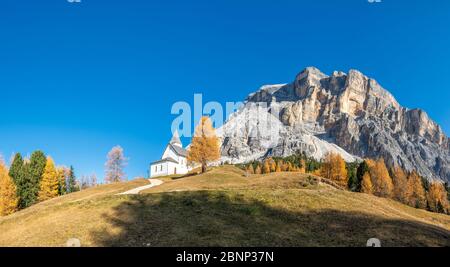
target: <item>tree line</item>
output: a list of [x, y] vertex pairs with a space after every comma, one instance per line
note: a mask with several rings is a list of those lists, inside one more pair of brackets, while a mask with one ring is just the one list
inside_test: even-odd
[[[43, 151], [34, 151], [30, 157], [24, 159], [20, 153], [16, 153], [13, 158], [9, 170], [4, 161], [0, 157], [0, 216], [5, 216], [43, 201], [96, 186], [98, 182], [95, 174], [88, 176], [83, 175], [80, 179], [77, 179], [73, 166], [68, 167], [62, 166], [56, 166], [54, 161], [50, 156], [46, 156]], [[107, 160], [105, 164], [105, 182], [110, 183], [120, 182], [126, 179], [124, 168], [128, 159], [124, 157], [123, 150], [120, 146], [116, 146], [111, 149], [107, 156]]]
[[289, 157], [282, 158], [278, 157], [268, 158], [261, 162], [255, 161], [239, 166], [246, 170], [247, 174], [266, 174], [274, 172], [293, 172], [308, 173], [322, 177], [331, 180], [340, 187], [347, 190], [375, 195], [379, 197], [390, 198], [415, 208], [424, 209], [434, 212], [450, 214], [449, 196], [450, 198], [448, 183], [444, 183], [437, 181], [430, 181], [420, 176], [417, 172], [413, 171], [408, 172], [397, 166], [391, 169], [387, 168], [384, 159], [366, 159], [360, 162], [346, 162], [339, 154], [329, 153], [320, 161], [315, 160], [314, 158], [308, 157], [303, 152]]
[[322, 165], [322, 163], [311, 157], [308, 157], [303, 153], [286, 157], [270, 157], [261, 162], [256, 160], [250, 163], [242, 165], [238, 165], [238, 167], [245, 169], [248, 174], [266, 174], [274, 172], [289, 172], [312, 173], [316, 172]]
[[[0, 156], [0, 216], [5, 216], [13, 213], [19, 210], [27, 208], [37, 203], [60, 196], [89, 188], [97, 185], [97, 176], [94, 174], [87, 176], [83, 175], [79, 180], [75, 175], [75, 171], [73, 167], [57, 166], [51, 157], [46, 155], [39, 150], [32, 153], [30, 157], [24, 159], [20, 153], [16, 153], [12, 160], [9, 169]], [[105, 182], [110, 183], [120, 182], [126, 180], [124, 169], [127, 161], [120, 146], [116, 146], [111, 149], [107, 156], [107, 160], [105, 164]]]
[[51, 157], [47, 156], [41, 151], [36, 151], [31, 154], [30, 158], [23, 158], [19, 152], [15, 154], [9, 169], [3, 160], [0, 161], [0, 216], [8, 215], [18, 210], [29, 207], [39, 202], [80, 190], [78, 182], [75, 175], [73, 167], [57, 166]]

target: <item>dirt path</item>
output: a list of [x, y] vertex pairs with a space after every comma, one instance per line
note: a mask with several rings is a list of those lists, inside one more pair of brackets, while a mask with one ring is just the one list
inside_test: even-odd
[[128, 191], [122, 193], [116, 194], [119, 195], [132, 195], [139, 194], [141, 191], [163, 184], [163, 181], [156, 179], [149, 179], [150, 184], [145, 186], [138, 187]]

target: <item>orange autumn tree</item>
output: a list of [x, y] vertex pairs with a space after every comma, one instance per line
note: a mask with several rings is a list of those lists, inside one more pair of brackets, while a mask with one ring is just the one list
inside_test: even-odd
[[272, 172], [276, 172], [276, 164], [275, 159], [274, 161], [271, 157], [269, 160], [270, 167], [270, 171]]
[[445, 187], [442, 183], [438, 182], [432, 182], [430, 185], [427, 195], [427, 197], [428, 205], [431, 211], [436, 212], [443, 213], [447, 213], [449, 210], [449, 204], [447, 194]]
[[407, 197], [407, 204], [411, 206], [416, 208], [425, 209], [427, 205], [426, 193], [423, 185], [421, 177], [416, 173], [418, 172], [413, 171], [408, 177], [408, 182], [407, 187], [409, 191], [408, 190]]
[[370, 160], [366, 160], [369, 167], [370, 176], [372, 177], [373, 191], [374, 195], [381, 197], [391, 198], [393, 195], [394, 186], [388, 170], [384, 161], [385, 160], [381, 158], [376, 161]]
[[255, 169], [255, 174], [262, 174], [261, 165], [260, 167], [259, 163]]
[[288, 164], [289, 163], [283, 162], [283, 165], [282, 163], [281, 168], [282, 172], [287, 172], [289, 167]]
[[288, 162], [288, 171], [290, 172], [294, 172], [295, 171], [294, 167], [291, 162]]
[[19, 200], [17, 196], [17, 189], [11, 177], [9, 176], [8, 171], [2, 159], [0, 159], [0, 216], [5, 216], [13, 213], [18, 210], [18, 206]]
[[262, 171], [264, 174], [268, 174], [271, 173], [270, 164], [268, 160], [266, 159], [263, 163]]
[[278, 161], [276, 164], [276, 168], [275, 172], [281, 172], [282, 170], [281, 165], [281, 161]]
[[373, 187], [370, 175], [367, 171], [363, 176], [361, 183], [361, 191], [362, 193], [371, 194], [373, 193]]
[[189, 163], [196, 163], [201, 164], [202, 168], [202, 173], [206, 172], [208, 164], [212, 161], [217, 161], [220, 157], [220, 153], [219, 140], [217, 136], [214, 128], [211, 121], [208, 117], [202, 117], [200, 121], [195, 130], [194, 137], [192, 138], [192, 142], [188, 150], [187, 159]]
[[394, 199], [405, 204], [407, 204], [408, 198], [408, 193], [411, 189], [408, 189], [408, 183], [407, 176], [403, 170], [399, 167], [397, 166], [393, 169], [392, 173], [392, 177], [394, 186], [394, 190], [393, 195], [394, 193]]
[[45, 166], [40, 185], [39, 197], [39, 201], [43, 201], [51, 199], [57, 197], [59, 194], [59, 176], [53, 160], [51, 157], [47, 157], [46, 165]]
[[320, 174], [323, 177], [334, 181], [343, 187], [347, 187], [348, 182], [348, 178], [347, 173], [346, 164], [343, 158], [339, 154], [331, 153], [327, 153], [324, 158]]

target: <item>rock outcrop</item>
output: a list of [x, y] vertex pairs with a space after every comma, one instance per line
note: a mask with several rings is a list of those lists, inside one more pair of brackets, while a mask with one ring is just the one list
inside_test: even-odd
[[374, 80], [355, 70], [350, 70], [348, 74], [341, 72], [335, 72], [330, 76], [324, 74], [316, 68], [310, 67], [301, 72], [291, 84], [264, 86], [258, 91], [249, 95], [243, 107], [234, 114], [230, 118], [219, 131], [222, 137], [222, 161], [242, 162], [272, 156], [286, 156], [299, 152], [303, 152], [320, 160], [329, 151], [340, 153], [348, 162], [368, 157], [373, 158], [383, 157], [389, 166], [399, 166], [409, 171], [416, 170], [423, 176], [431, 179], [450, 180], [450, 141], [438, 124], [431, 120], [425, 112], [419, 109], [408, 109], [401, 106], [392, 95]]

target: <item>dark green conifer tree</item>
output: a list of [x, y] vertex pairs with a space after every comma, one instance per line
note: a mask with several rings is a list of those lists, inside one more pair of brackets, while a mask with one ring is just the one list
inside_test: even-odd
[[79, 187], [77, 184], [76, 178], [73, 166], [70, 166], [69, 177], [68, 176], [67, 187], [67, 191], [68, 193], [72, 193], [78, 191], [79, 191]]
[[29, 207], [37, 202], [37, 199], [40, 188], [40, 183], [45, 166], [47, 160], [45, 154], [41, 151], [36, 151], [32, 153], [29, 162], [24, 163], [22, 170], [20, 185], [21, 190], [20, 195], [20, 207], [23, 208]]

